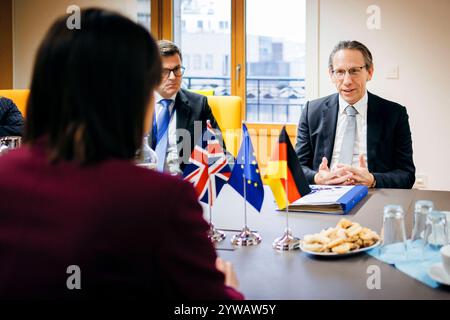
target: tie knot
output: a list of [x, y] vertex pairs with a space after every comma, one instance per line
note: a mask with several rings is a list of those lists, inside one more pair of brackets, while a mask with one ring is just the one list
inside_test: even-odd
[[168, 108], [171, 104], [173, 100], [171, 99], [163, 99], [158, 102], [165, 108]]
[[346, 114], [349, 116], [354, 116], [358, 113], [356, 109], [352, 105], [348, 105], [345, 110]]

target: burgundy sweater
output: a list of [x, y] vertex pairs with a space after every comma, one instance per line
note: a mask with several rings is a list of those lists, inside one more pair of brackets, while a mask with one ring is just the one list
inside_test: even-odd
[[[224, 275], [215, 268], [216, 252], [207, 237], [208, 224], [202, 218], [202, 211], [192, 187], [187, 182], [136, 166], [129, 161], [109, 160], [85, 168], [69, 162], [49, 163], [42, 143], [12, 151], [0, 159], [0, 299], [36, 299], [134, 298], [173, 299], [243, 299], [242, 294], [224, 285]], [[67, 283], [68, 277], [71, 284], [81, 283], [81, 289], [68, 290]], [[73, 265], [78, 266], [81, 272], [74, 271], [67, 268]]]

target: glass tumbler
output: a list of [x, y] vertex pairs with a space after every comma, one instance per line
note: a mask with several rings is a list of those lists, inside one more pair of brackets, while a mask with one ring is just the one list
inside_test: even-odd
[[383, 222], [383, 232], [381, 251], [381, 255], [387, 260], [393, 263], [394, 262], [405, 257], [406, 253], [406, 233], [405, 228], [404, 213], [403, 208], [399, 205], [387, 205], [384, 207]]

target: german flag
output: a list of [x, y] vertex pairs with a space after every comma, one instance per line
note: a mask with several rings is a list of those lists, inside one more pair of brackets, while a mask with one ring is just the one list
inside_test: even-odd
[[[303, 196], [311, 192], [308, 183], [284, 126], [280, 134], [278, 144], [276, 145], [268, 165], [265, 177], [273, 193], [274, 197], [279, 209], [284, 209], [291, 203], [299, 199]], [[288, 202], [286, 205], [286, 198]]]

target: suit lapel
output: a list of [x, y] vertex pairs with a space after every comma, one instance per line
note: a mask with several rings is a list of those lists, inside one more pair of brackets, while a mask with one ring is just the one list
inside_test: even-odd
[[[150, 129], [148, 133], [148, 138], [149, 146], [152, 147], [153, 130], [154, 115], [153, 114], [151, 121]], [[154, 112], [156, 112], [155, 109]]]
[[368, 167], [369, 171], [373, 171], [373, 164], [376, 158], [376, 154], [377, 146], [378, 145], [382, 127], [382, 116], [375, 98], [369, 91], [368, 93], [368, 99], [367, 122], [367, 151]]
[[[176, 129], [187, 129], [189, 128], [189, 124], [191, 112], [191, 108], [189, 104], [189, 100], [186, 97], [181, 89], [180, 90], [177, 95], [175, 100], [176, 120]], [[176, 138], [178, 150], [178, 154], [181, 154], [180, 137], [177, 130], [177, 138]]]
[[322, 120], [323, 128], [322, 132], [323, 136], [323, 143], [321, 151], [322, 155], [317, 160], [320, 165], [322, 156], [325, 156], [330, 164], [334, 147], [335, 136], [337, 123], [337, 119], [339, 107], [338, 102], [338, 94], [334, 94], [325, 104], [325, 106], [322, 112]]
[[150, 129], [148, 133], [148, 138], [149, 146], [152, 147], [153, 131], [154, 130], [153, 126], [155, 121], [156, 111], [156, 104], [155, 102], [153, 110], [153, 114], [151, 118]]
[[175, 100], [176, 116], [176, 125], [177, 129], [184, 128], [188, 128], [188, 124], [190, 117], [191, 109], [189, 105], [189, 101], [186, 98], [182, 91], [180, 90], [177, 95]]

